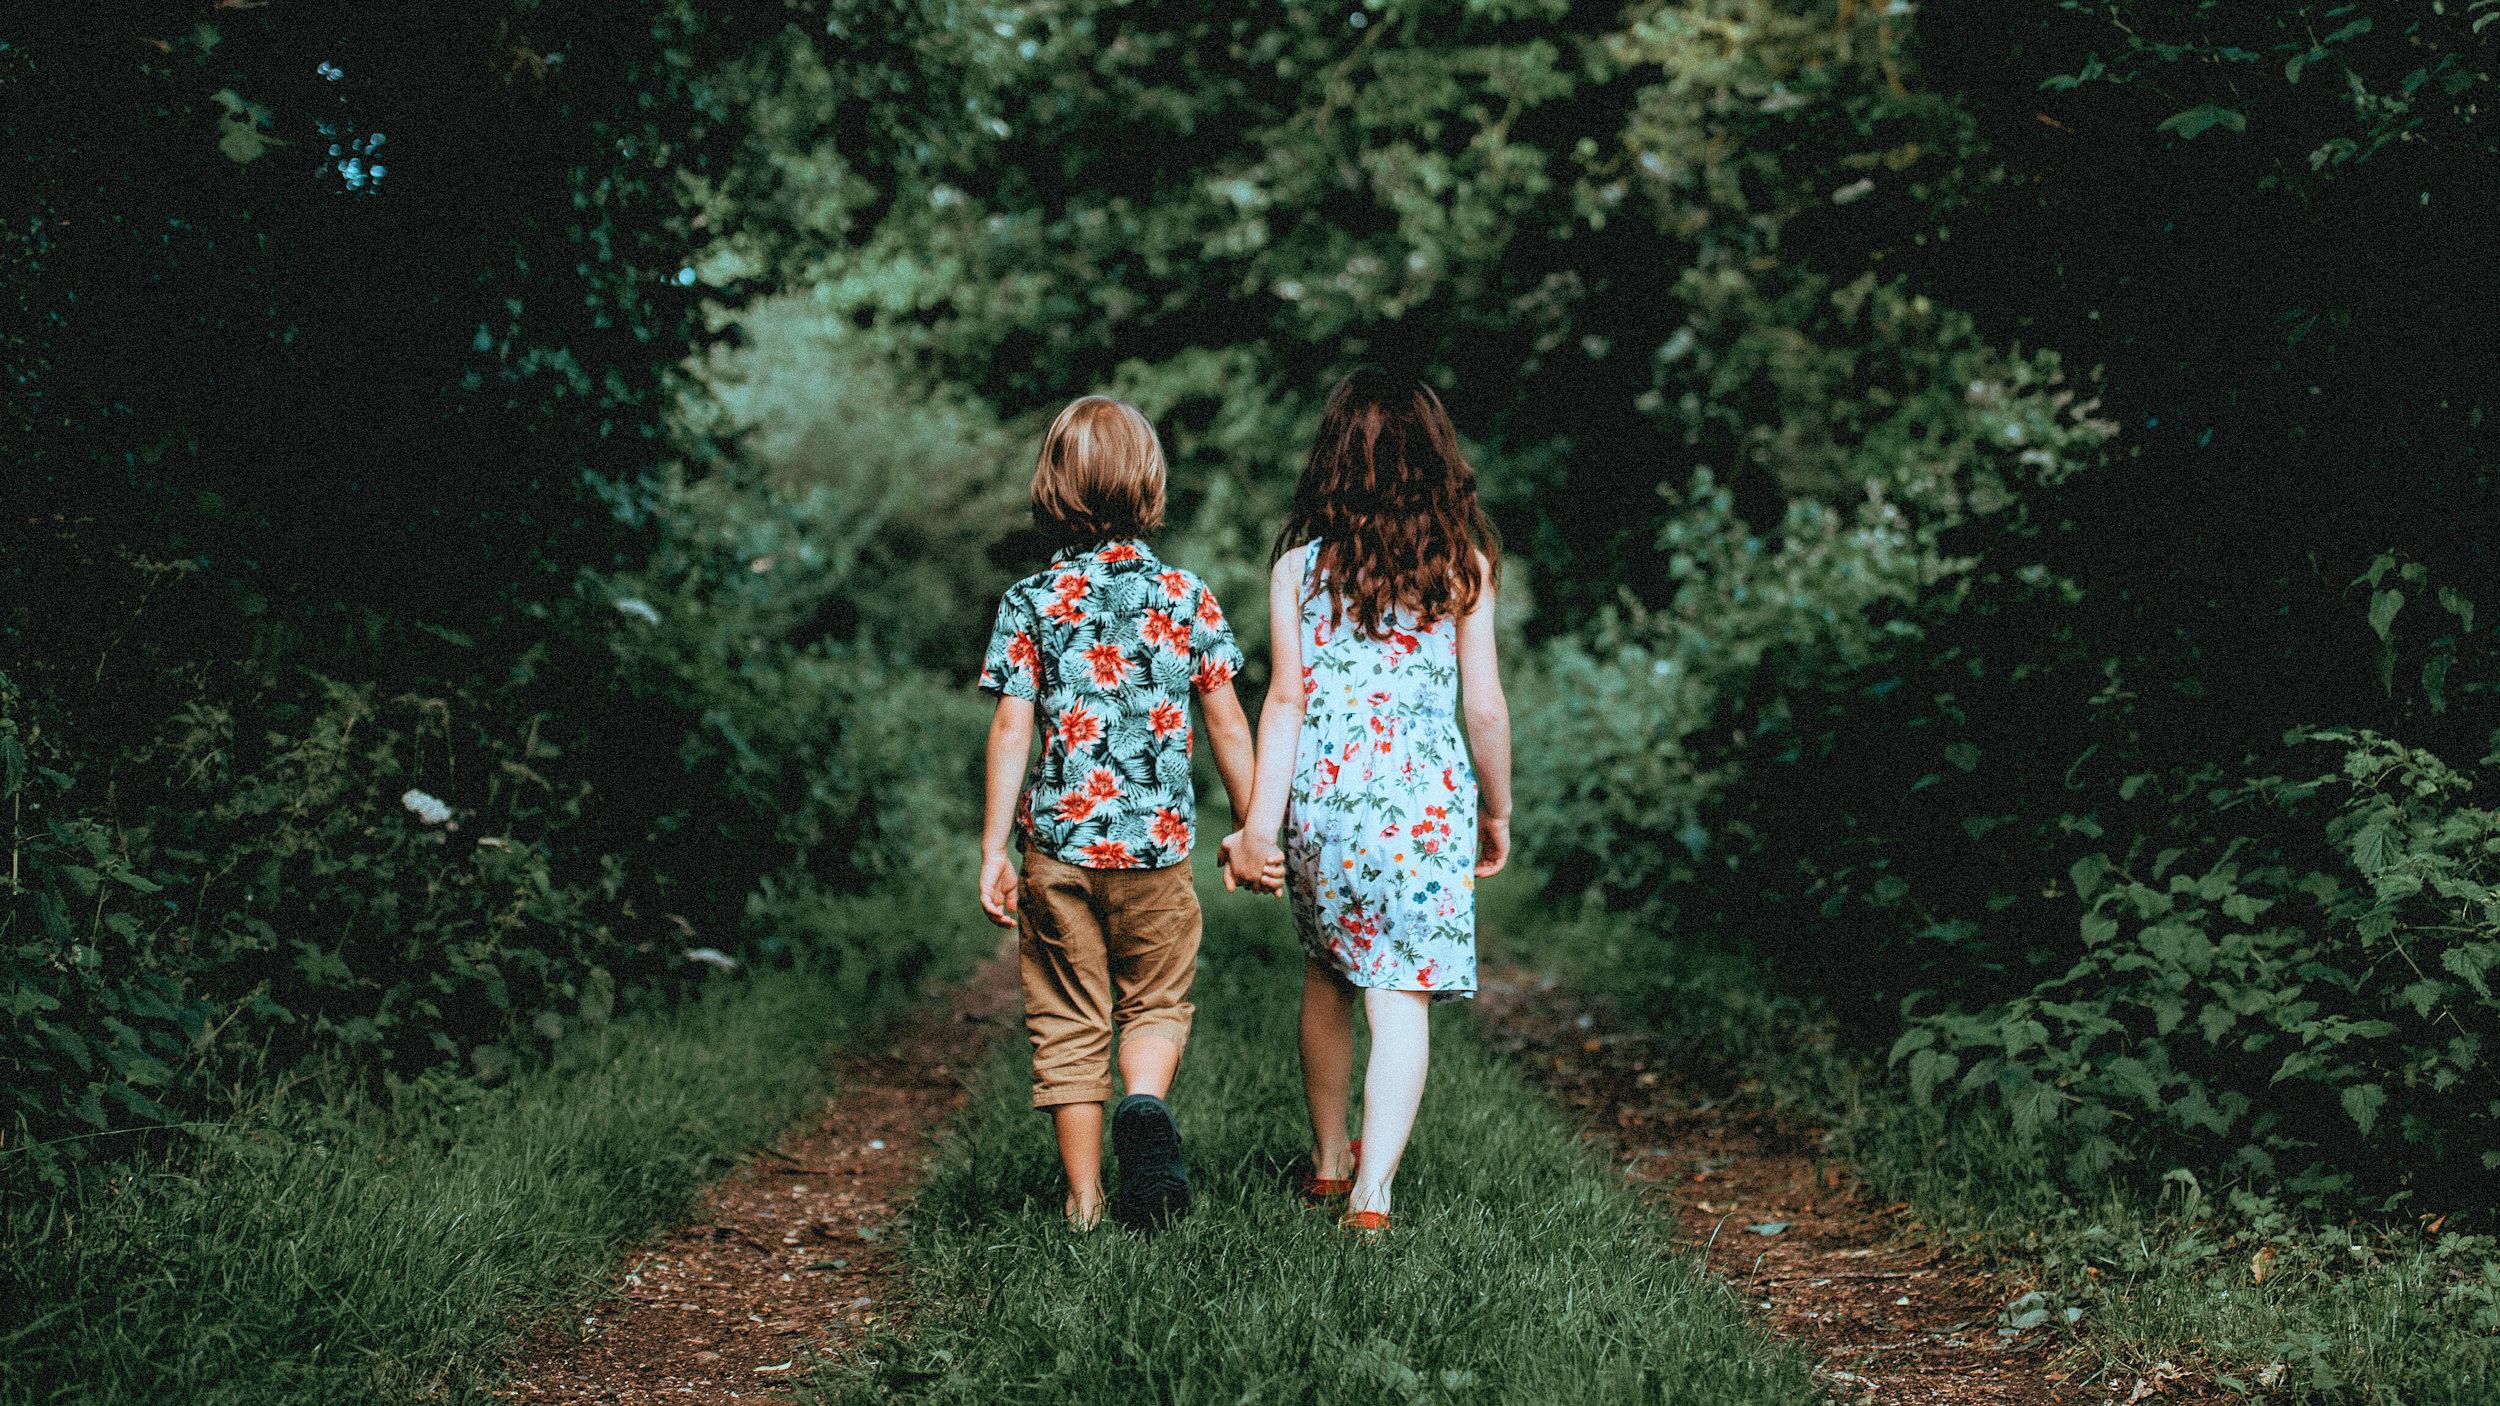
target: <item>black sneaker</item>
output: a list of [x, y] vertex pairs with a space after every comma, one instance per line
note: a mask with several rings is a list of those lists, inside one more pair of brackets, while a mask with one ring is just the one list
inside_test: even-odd
[[1134, 1230], [1156, 1229], [1188, 1211], [1192, 1199], [1188, 1175], [1182, 1156], [1180, 1134], [1168, 1104], [1153, 1095], [1131, 1094], [1118, 1103], [1112, 1119], [1112, 1145], [1118, 1163], [1119, 1185], [1112, 1199], [1111, 1213], [1116, 1222]]

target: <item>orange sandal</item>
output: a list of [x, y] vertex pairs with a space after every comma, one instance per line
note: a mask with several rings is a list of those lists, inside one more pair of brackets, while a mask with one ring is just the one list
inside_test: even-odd
[[1385, 1237], [1389, 1228], [1390, 1216], [1387, 1212], [1367, 1211], [1350, 1211], [1340, 1218], [1339, 1225], [1365, 1241], [1377, 1241]]
[[[1322, 1178], [1314, 1173], [1306, 1174], [1301, 1185], [1301, 1194], [1306, 1201], [1315, 1202], [1349, 1195], [1354, 1184], [1354, 1178]], [[1352, 1160], [1359, 1166], [1362, 1140], [1356, 1138], [1351, 1145]]]

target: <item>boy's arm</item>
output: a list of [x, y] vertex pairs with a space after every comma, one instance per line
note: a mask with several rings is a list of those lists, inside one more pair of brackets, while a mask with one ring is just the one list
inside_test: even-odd
[[1214, 690], [1201, 694], [1199, 700], [1205, 719], [1214, 758], [1226, 789], [1236, 830], [1246, 820], [1252, 800], [1254, 774], [1253, 735], [1233, 685], [1229, 681]]
[[1013, 926], [1016, 919], [1016, 872], [1007, 852], [1024, 780], [1034, 728], [1035, 709], [1032, 700], [1003, 695], [998, 701], [987, 739], [982, 836], [983, 865], [980, 881], [981, 906], [992, 921], [1002, 926]]

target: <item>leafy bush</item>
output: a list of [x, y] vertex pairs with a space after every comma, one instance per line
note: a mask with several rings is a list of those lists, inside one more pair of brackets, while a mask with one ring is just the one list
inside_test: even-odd
[[[996, 434], [966, 411], [948, 420], [854, 359], [848, 410], [861, 476], [792, 493], [760, 468], [735, 461], [662, 492], [652, 561], [638, 574], [583, 577], [573, 598], [535, 604], [490, 641], [428, 622], [346, 611], [345, 643], [316, 644], [191, 558], [168, 566], [97, 550], [70, 524], [12, 559], [21, 581], [88, 583], [87, 627], [112, 626], [100, 662], [90, 635], [19, 605], [0, 624], [26, 651], [0, 683], [0, 811], [10, 815], [11, 857], [0, 899], [0, 1159], [10, 1179], [141, 1145], [128, 1135], [226, 1107], [246, 1083], [319, 1052], [394, 1079], [447, 1059], [489, 1079], [626, 1001], [677, 990], [698, 947], [754, 961], [839, 938], [818, 961], [860, 992], [928, 965], [932, 939], [905, 926], [860, 946], [861, 924], [820, 921], [825, 908], [881, 879], [905, 880], [953, 857], [969, 832], [978, 703], [959, 680], [922, 670], [873, 621], [904, 621], [912, 601], [886, 593], [889, 559], [932, 531], [984, 532], [964, 485], [993, 483]], [[917, 626], [958, 649], [979, 630], [966, 596], [949, 612], [925, 600]], [[897, 524], [864, 534], [847, 492], [864, 486]], [[204, 623], [242, 641], [223, 661], [200, 653]], [[871, 601], [868, 611], [828, 614], [829, 601]], [[853, 532], [843, 554], [822, 549], [833, 531]]]
[[581, 845], [589, 787], [565, 780], [543, 720], [475, 692], [384, 698], [372, 689], [301, 674], [250, 710], [206, 693], [186, 701], [122, 762], [168, 778], [161, 792], [116, 795], [112, 775], [13, 681], [0, 677], [0, 802], [14, 814], [9, 901], [0, 907], [0, 939], [11, 960], [0, 987], [7, 1143], [42, 1167], [83, 1154], [92, 1135], [172, 1120], [203, 1105], [215, 1085], [327, 1048], [401, 1071], [447, 1057], [499, 1075], [515, 1039], [535, 1042], [610, 1017], [622, 982], [648, 980], [665, 965], [652, 932], [620, 937], [629, 886], [624, 858]]
[[1863, 672], [1919, 639], [1919, 606], [1950, 597], [1979, 561], [1953, 544], [1975, 530], [2022, 531], [2021, 495], [2088, 464], [2114, 429], [2066, 386], [2053, 356], [2008, 356], [1977, 341], [1967, 321], [1869, 277], [1838, 299], [1862, 332], [1851, 352], [1815, 356], [1782, 326], [1746, 327], [1761, 311], [1743, 300], [1708, 309], [1729, 321], [1699, 342], [1726, 342], [1731, 351], [1702, 354], [1700, 405], [1718, 400], [1716, 381], [1763, 377], [1761, 343], [1781, 342], [1790, 352], [1776, 381], [1783, 402], [1816, 407], [1813, 432], [1789, 434], [1793, 449], [1809, 445], [1860, 490], [1849, 510], [1812, 498], [1791, 499], [1777, 540], [1766, 542], [1739, 517], [1734, 494], [1705, 469], [1656, 530], [1666, 601], [1652, 608], [1631, 597], [1544, 652], [1520, 722], [1528, 755], [1575, 757], [1571, 768], [1532, 768], [1522, 783], [1525, 851], [1565, 882], [1595, 881], [1610, 895], [1647, 894], [1712, 853], [1729, 860], [1747, 848], [1749, 822], [1718, 807], [1755, 755], [1792, 762], [1831, 743], [1813, 735], [1816, 693], [1857, 690]]
[[2393, 1166], [2445, 1197], [2478, 1183], [2474, 1170], [2500, 1167], [2500, 1086], [2487, 1053], [2500, 1027], [2489, 971], [2500, 962], [2500, 814], [2464, 803], [2471, 782], [2430, 755], [2367, 732], [2323, 728], [2299, 741], [2345, 745], [2340, 771], [2293, 783], [2272, 778], [2210, 789], [2190, 843], [2088, 854], [2071, 867], [2082, 950], [2068, 970], [2003, 1003], [1914, 1017], [1892, 1050], [1921, 1099], [1941, 1089], [2000, 1108], [2024, 1137], [2060, 1127], [2075, 1176], [2095, 1177], [2122, 1153], [2115, 1126], [2126, 1120], [2131, 1146], [2276, 1180], [2303, 1194], [2351, 1187], [2359, 1170], [2389, 1188]]

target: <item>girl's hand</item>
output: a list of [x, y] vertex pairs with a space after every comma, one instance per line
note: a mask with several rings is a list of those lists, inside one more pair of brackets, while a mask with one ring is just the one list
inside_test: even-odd
[[1225, 860], [1225, 882], [1228, 892], [1247, 887], [1270, 893], [1280, 892], [1283, 885], [1284, 866], [1282, 852], [1272, 841], [1263, 840], [1243, 832], [1236, 832], [1224, 841], [1221, 850]]
[[1478, 855], [1473, 874], [1480, 879], [1499, 873], [1507, 862], [1511, 846], [1509, 818], [1484, 815], [1479, 818]]
[[985, 854], [980, 880], [980, 902], [984, 912], [993, 923], [1002, 927], [1015, 927], [1017, 922], [1019, 874], [1004, 851]]

